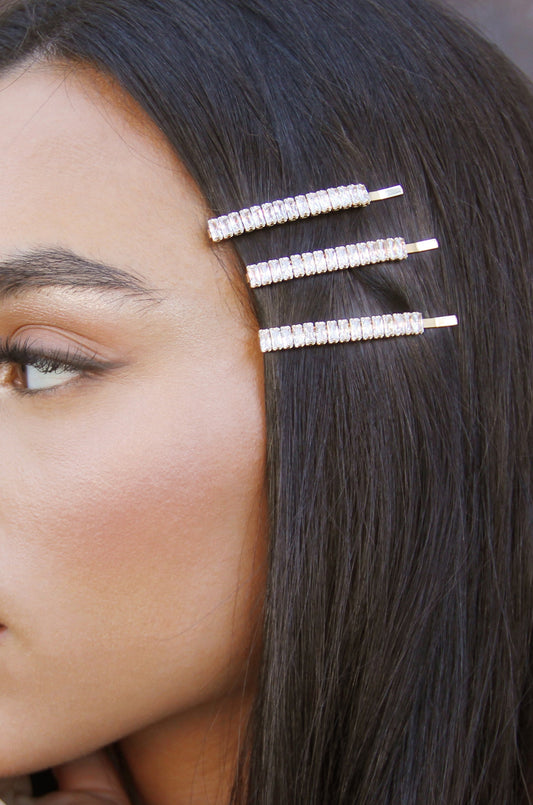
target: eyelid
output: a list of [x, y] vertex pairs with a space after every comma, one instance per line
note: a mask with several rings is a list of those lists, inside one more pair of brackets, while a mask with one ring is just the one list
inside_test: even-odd
[[41, 323], [34, 323], [24, 325], [13, 331], [10, 337], [6, 339], [7, 343], [17, 343], [22, 335], [23, 337], [22, 343], [26, 346], [33, 348], [37, 351], [40, 344], [42, 350], [48, 352], [52, 351], [58, 353], [63, 350], [65, 354], [85, 355], [89, 353], [93, 359], [98, 353], [104, 361], [112, 359], [108, 349], [86, 337], [74, 331], [66, 330], [58, 326]]

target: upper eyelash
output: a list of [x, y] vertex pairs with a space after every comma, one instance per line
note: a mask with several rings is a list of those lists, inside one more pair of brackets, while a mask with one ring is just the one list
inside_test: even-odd
[[[68, 350], [64, 352], [59, 349], [31, 347], [31, 337], [18, 344], [12, 344], [8, 339], [0, 342], [0, 366], [11, 363], [23, 366], [30, 365], [44, 372], [52, 372], [60, 369], [75, 372], [94, 372], [103, 371], [102, 363], [89, 356]], [[33, 394], [37, 390], [19, 389], [19, 393]], [[40, 391], [53, 391], [55, 388], [39, 390]]]

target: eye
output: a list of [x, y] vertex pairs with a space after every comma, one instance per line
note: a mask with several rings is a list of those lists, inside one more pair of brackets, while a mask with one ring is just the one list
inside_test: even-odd
[[23, 394], [33, 394], [46, 391], [66, 384], [70, 381], [79, 377], [104, 371], [105, 367], [86, 354], [66, 352], [66, 354], [42, 347], [36, 347], [28, 342], [18, 345], [7, 343], [0, 345], [0, 384], [4, 387]]

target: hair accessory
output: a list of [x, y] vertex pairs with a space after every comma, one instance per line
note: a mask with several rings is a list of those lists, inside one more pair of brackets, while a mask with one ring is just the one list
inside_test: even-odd
[[335, 187], [257, 205], [208, 220], [208, 229], [211, 241], [218, 242], [252, 231], [308, 217], [341, 210], [368, 205], [372, 201], [386, 199], [403, 194], [403, 188], [399, 185], [370, 192], [361, 184]]
[[313, 322], [263, 329], [259, 331], [260, 345], [262, 353], [315, 345], [332, 344], [392, 337], [397, 336], [422, 334], [426, 328], [448, 327], [457, 325], [458, 321], [455, 315], [432, 318], [423, 318], [420, 312], [407, 312], [366, 317]]
[[271, 260], [247, 266], [247, 275], [250, 286], [254, 288], [296, 278], [391, 261], [404, 260], [409, 254], [439, 248], [438, 240], [432, 239], [408, 244], [400, 237], [364, 242], [298, 254]]

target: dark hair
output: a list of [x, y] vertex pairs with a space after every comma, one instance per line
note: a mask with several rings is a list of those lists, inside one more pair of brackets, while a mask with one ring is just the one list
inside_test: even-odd
[[532, 207], [533, 99], [525, 80], [498, 51], [442, 9], [424, 0], [28, 0], [5, 3], [0, 23], [0, 68], [29, 57], [94, 64], [124, 86], [160, 127], [200, 187], [214, 214], [310, 190], [361, 181], [371, 190], [402, 183], [405, 197], [241, 236], [232, 242], [243, 263], [377, 237], [402, 235], [408, 241], [437, 236], [441, 250], [396, 263], [284, 283], [255, 291], [250, 301], [261, 326], [412, 310], [429, 315], [458, 314], [459, 327], [407, 338], [286, 351], [265, 355], [270, 515], [270, 565], [265, 606], [263, 663], [258, 693], [233, 801], [267, 805], [516, 803], [527, 796], [528, 750], [532, 735], [530, 650], [533, 619], [532, 502]]

